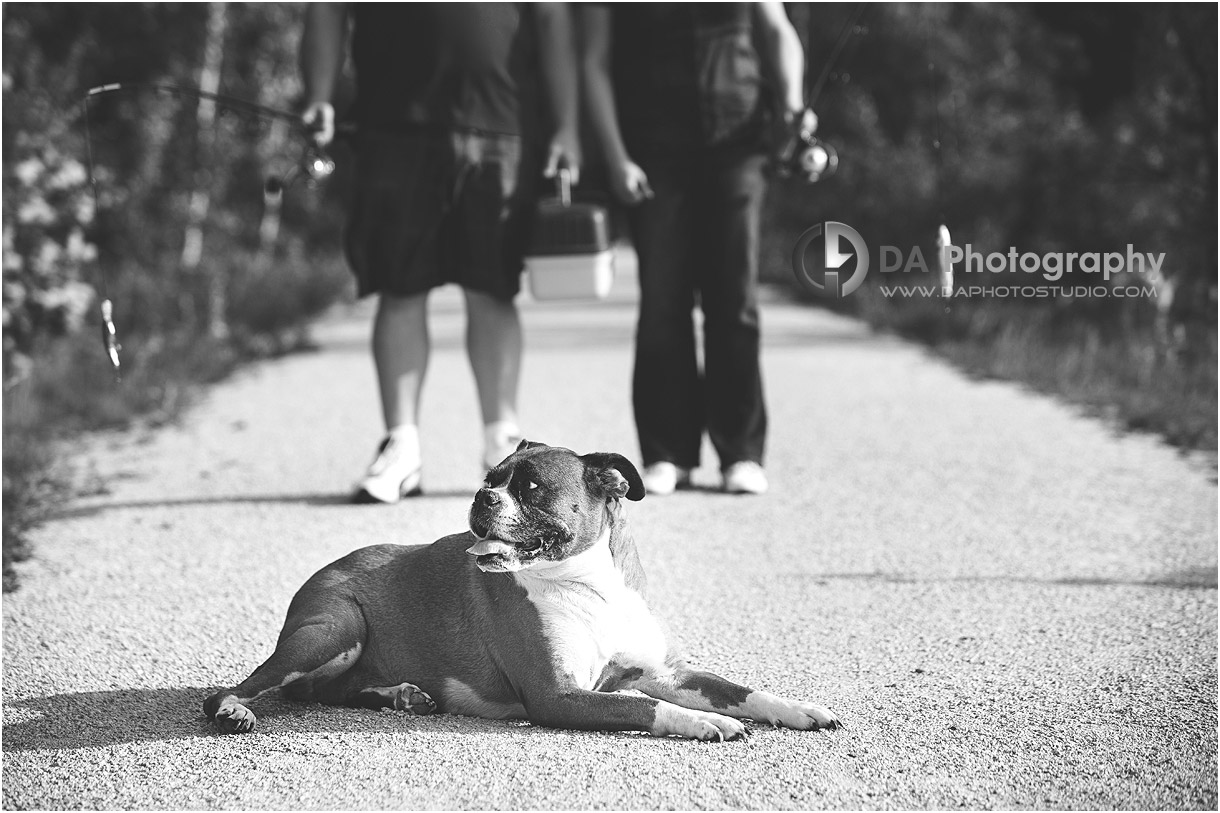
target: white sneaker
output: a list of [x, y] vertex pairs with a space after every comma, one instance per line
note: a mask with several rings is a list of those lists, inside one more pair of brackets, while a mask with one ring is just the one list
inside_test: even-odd
[[761, 465], [752, 461], [741, 461], [731, 465], [723, 471], [723, 490], [728, 493], [737, 494], [752, 494], [757, 495], [765, 493], [769, 487], [767, 478]]
[[647, 466], [641, 476], [647, 495], [652, 496], [664, 496], [669, 495], [679, 488], [684, 488], [689, 486], [691, 482], [691, 473], [689, 469], [680, 468], [668, 461], [663, 461]]
[[515, 452], [523, 437], [519, 429], [513, 424], [501, 422], [485, 426], [484, 466], [487, 470], [493, 468]]
[[421, 462], [417, 452], [403, 447], [408, 445], [391, 435], [384, 439], [378, 449], [378, 454], [365, 476], [358, 484], [352, 498], [353, 503], [395, 503], [405, 497], [421, 494]]

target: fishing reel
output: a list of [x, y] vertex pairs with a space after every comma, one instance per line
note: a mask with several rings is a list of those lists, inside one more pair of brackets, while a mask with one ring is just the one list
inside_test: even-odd
[[335, 170], [336, 164], [333, 158], [322, 148], [312, 144], [303, 154], [300, 164], [301, 171], [307, 177], [307, 183], [311, 186], [330, 177]]
[[811, 109], [799, 114], [789, 114], [785, 118], [786, 135], [775, 157], [776, 172], [782, 178], [798, 177], [808, 183], [814, 183], [834, 175], [838, 165], [838, 154], [832, 145], [816, 137], [814, 133], [817, 120]]
[[304, 178], [306, 185], [310, 188], [314, 188], [333, 174], [336, 168], [336, 163], [326, 150], [311, 142], [305, 149], [297, 163], [281, 176], [269, 175], [264, 182], [264, 194], [267, 199], [277, 198], [298, 179]]
[[792, 157], [784, 166], [786, 177], [798, 176], [808, 183], [813, 183], [832, 176], [838, 168], [838, 154], [832, 145], [819, 139], [811, 134], [802, 134]]

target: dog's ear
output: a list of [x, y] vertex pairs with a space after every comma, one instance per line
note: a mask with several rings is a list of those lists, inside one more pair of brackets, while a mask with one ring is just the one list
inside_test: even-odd
[[534, 448], [542, 448], [547, 446], [547, 444], [539, 442], [532, 442], [525, 439], [522, 439], [514, 452], [519, 452], [523, 450]]
[[639, 501], [645, 496], [645, 486], [636, 468], [626, 457], [615, 453], [591, 453], [580, 457], [588, 472], [600, 486], [607, 497], [621, 498], [625, 496], [628, 500]]

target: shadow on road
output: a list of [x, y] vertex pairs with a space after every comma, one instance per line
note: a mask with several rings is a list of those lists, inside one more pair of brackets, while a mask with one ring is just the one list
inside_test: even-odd
[[[218, 732], [201, 712], [202, 702], [219, 687], [189, 687], [181, 688], [135, 689], [53, 695], [6, 703], [2, 736], [4, 752], [57, 751], [228, 736]], [[521, 721], [504, 721], [442, 714], [420, 718], [403, 712], [379, 711], [301, 703], [269, 697], [260, 699], [251, 706], [259, 718], [259, 727], [242, 738], [276, 737], [281, 746], [304, 754], [313, 752], [308, 744], [285, 742], [286, 736], [325, 733], [351, 735], [400, 734], [407, 730], [438, 734], [446, 733], [477, 737], [484, 745], [490, 737], [555, 736], [553, 731]], [[596, 738], [648, 736], [637, 732], [569, 732]]]
[[1159, 577], [1144, 579], [1119, 579], [1103, 577], [1071, 577], [1046, 579], [1014, 576], [994, 576], [968, 575], [952, 577], [930, 577], [878, 572], [862, 573], [789, 574], [789, 577], [796, 576], [823, 584], [841, 580], [898, 584], [949, 583], [984, 583], [991, 582], [1045, 584], [1080, 587], [1126, 586], [1135, 587], [1186, 589], [1217, 589], [1217, 568], [1198, 567], [1165, 574]]
[[[184, 688], [138, 689], [62, 694], [7, 703], [2, 735], [4, 752], [51, 751], [105, 747], [132, 743], [173, 741], [209, 737], [223, 737], [201, 713], [202, 702], [217, 688], [188, 687]], [[349, 734], [401, 733], [404, 729], [457, 730], [481, 736], [516, 733], [526, 724], [516, 721], [495, 721], [445, 715], [417, 717], [397, 712], [385, 712], [297, 703], [265, 697], [252, 706], [259, 718], [260, 726], [253, 734], [243, 736], [308, 734], [331, 732]]]
[[209, 690], [201, 688], [141, 689], [62, 694], [7, 703], [3, 733], [4, 752], [102, 747], [134, 742], [172, 740], [209, 735], [205, 720], [199, 709]]

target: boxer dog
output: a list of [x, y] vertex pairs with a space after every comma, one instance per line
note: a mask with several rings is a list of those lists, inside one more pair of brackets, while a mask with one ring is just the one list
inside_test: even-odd
[[743, 718], [801, 730], [839, 727], [836, 717], [825, 708], [753, 690], [689, 666], [671, 651], [643, 598], [644, 575], [624, 517], [622, 499], [641, 500], [645, 489], [636, 468], [621, 455], [604, 452], [579, 456], [570, 450], [523, 441], [514, 453], [490, 470], [469, 511], [469, 531], [420, 546], [378, 545], [359, 549], [315, 573], [294, 596], [274, 653], [241, 684], [208, 697], [203, 711], [223, 733], [252, 731], [256, 718], [245, 704], [277, 688], [290, 699], [427, 714], [437, 712], [500, 719], [527, 719], [533, 724], [568, 729], [644, 731], [653, 735], [722, 741], [744, 736]]

